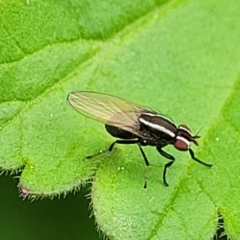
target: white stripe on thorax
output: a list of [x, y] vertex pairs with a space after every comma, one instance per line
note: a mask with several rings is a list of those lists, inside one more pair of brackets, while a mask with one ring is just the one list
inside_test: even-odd
[[151, 127], [152, 128], [160, 131], [163, 132], [168, 135], [172, 137], [173, 138], [175, 137], [175, 133], [174, 133], [166, 128], [158, 124], [155, 124], [145, 120], [141, 118], [139, 118], [139, 121], [147, 126]]
[[184, 127], [181, 125], [177, 128], [183, 130], [189, 133], [190, 137], [192, 135], [191, 131], [185, 127]]
[[168, 121], [174, 125], [175, 127], [176, 125], [176, 129], [177, 128], [176, 124], [170, 119], [167, 117], [163, 115], [159, 114], [152, 113], [148, 112], [142, 112], [142, 115], [148, 115], [146, 116], [157, 117], [155, 116], [160, 117]]

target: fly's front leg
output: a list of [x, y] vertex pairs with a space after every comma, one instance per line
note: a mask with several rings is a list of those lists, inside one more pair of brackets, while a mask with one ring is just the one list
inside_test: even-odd
[[189, 148], [189, 152], [191, 156], [192, 159], [201, 164], [208, 167], [212, 167], [212, 164], [209, 164], [202, 161], [196, 158], [192, 149]]
[[175, 159], [172, 155], [169, 154], [164, 151], [163, 151], [161, 147], [157, 147], [158, 152], [163, 156], [166, 158], [170, 160], [170, 162], [166, 163], [164, 167], [163, 176], [163, 181], [166, 186], [170, 186], [169, 185], [166, 180], [166, 174], [167, 168], [168, 168], [174, 163]]

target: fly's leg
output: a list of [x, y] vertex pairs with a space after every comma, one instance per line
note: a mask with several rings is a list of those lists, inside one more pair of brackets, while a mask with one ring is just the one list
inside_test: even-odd
[[192, 149], [189, 149], [189, 153], [190, 153], [192, 159], [201, 164], [208, 167], [212, 167], [212, 164], [209, 164], [202, 161], [196, 158], [194, 153]]
[[[146, 155], [141, 146], [141, 142], [140, 144], [139, 140], [117, 140], [113, 142], [108, 149], [108, 150], [110, 153], [113, 149], [116, 143], [117, 144], [122, 144], [126, 145], [131, 144], [137, 144], [144, 160], [147, 168], [149, 166], [149, 162]], [[87, 157], [88, 159], [103, 153], [104, 152], [108, 151], [106, 150], [102, 151], [100, 151], [100, 152], [94, 155], [88, 156]], [[145, 177], [144, 186], [144, 188], [147, 188], [147, 177]]]
[[170, 186], [169, 185], [166, 180], [166, 176], [167, 168], [168, 168], [174, 163], [175, 159], [172, 155], [169, 154], [164, 151], [163, 151], [161, 147], [157, 147], [158, 152], [164, 157], [170, 160], [170, 162], [166, 163], [164, 167], [163, 176], [163, 181], [166, 186]]
[[[150, 165], [146, 155], [141, 146], [141, 142], [140, 144], [139, 140], [117, 140], [111, 144], [109, 148], [109, 151], [113, 151], [112, 150], [116, 143], [117, 144], [137, 144], [144, 160], [147, 168]], [[148, 174], [145, 174], [144, 188], [147, 188], [147, 179], [146, 175]]]
[[114, 146], [116, 145], [114, 144], [134, 144], [138, 143], [138, 140], [117, 140], [113, 142], [108, 149], [102, 150], [101, 149], [98, 153], [91, 155], [85, 157], [88, 159], [95, 157], [104, 153], [108, 151], [110, 152], [112, 151]]
[[100, 150], [99, 152], [92, 155], [86, 156], [86, 159], [89, 159], [95, 157], [104, 153], [108, 151], [108, 149], [104, 149], [106, 150]]
[[113, 151], [112, 150], [115, 144], [137, 144], [144, 159], [146, 166], [149, 166], [149, 162], [145, 154], [145, 153], [142, 148], [140, 142], [139, 144], [139, 140], [117, 140], [111, 144], [109, 148], [109, 151]]
[[114, 144], [126, 144], [124, 145], [131, 144], [135, 144], [139, 142], [139, 140], [117, 140], [113, 142], [110, 146], [108, 150], [111, 152], [112, 151], [114, 146], [116, 145]]
[[137, 143], [140, 151], [145, 162], [146, 168], [145, 178], [144, 185], [144, 189], [148, 188], [147, 187], [147, 180], [148, 182], [147, 178], [148, 179], [147, 175], [148, 177], [148, 172], [147, 172], [149, 168], [149, 164], [150, 165], [146, 155], [141, 146], [141, 143], [137, 142], [139, 143]]

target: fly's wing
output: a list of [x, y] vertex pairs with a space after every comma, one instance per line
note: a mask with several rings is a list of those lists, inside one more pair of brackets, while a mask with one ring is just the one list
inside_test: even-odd
[[117, 127], [127, 131], [131, 132], [140, 137], [144, 137], [139, 130], [140, 128], [138, 119], [143, 111], [147, 112], [146, 111], [154, 113], [151, 109], [144, 108], [131, 103], [124, 100], [110, 95], [93, 92], [79, 91], [69, 93], [68, 97], [68, 101], [72, 107], [82, 114], [88, 117], [103, 123]]

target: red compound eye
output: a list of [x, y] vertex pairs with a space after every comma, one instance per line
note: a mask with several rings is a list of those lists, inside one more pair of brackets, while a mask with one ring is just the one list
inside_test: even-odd
[[182, 151], [187, 151], [189, 149], [190, 143], [188, 140], [183, 137], [178, 136], [176, 139], [175, 144], [174, 142], [174, 147], [179, 150]]

